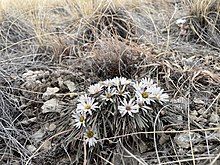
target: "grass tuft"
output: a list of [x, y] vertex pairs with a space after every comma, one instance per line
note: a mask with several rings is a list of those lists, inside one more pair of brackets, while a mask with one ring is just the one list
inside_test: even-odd
[[204, 0], [198, 1], [200, 0], [195, 0], [191, 2], [189, 2], [190, 10], [190, 23], [193, 34], [194, 35], [196, 39], [198, 39], [203, 42], [214, 47], [215, 47], [219, 48], [220, 44], [219, 46], [220, 40], [219, 42], [220, 34], [220, 16], [219, 18], [220, 10], [220, 2], [217, 0]]

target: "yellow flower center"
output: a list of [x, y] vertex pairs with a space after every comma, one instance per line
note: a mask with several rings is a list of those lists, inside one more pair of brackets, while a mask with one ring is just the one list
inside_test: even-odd
[[87, 132], [87, 137], [90, 138], [92, 138], [94, 136], [94, 132], [90, 130]]
[[142, 94], [143, 99], [144, 98], [148, 98], [149, 96], [148, 92], [144, 91]]
[[110, 93], [106, 93], [106, 98], [110, 99], [112, 96], [112, 94]]
[[87, 104], [86, 105], [85, 103], [84, 108], [87, 110], [91, 109], [91, 105]]
[[129, 111], [131, 110], [131, 107], [130, 106], [126, 106], [126, 110]]
[[79, 119], [79, 120], [81, 123], [84, 122], [85, 119], [84, 116], [81, 115]]

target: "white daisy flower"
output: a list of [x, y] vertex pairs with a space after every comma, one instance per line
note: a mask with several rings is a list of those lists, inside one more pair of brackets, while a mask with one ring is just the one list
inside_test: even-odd
[[120, 85], [120, 78], [118, 77], [114, 77], [116, 78], [111, 79], [111, 82], [114, 83], [112, 84], [116, 86]]
[[97, 142], [96, 137], [96, 133], [95, 135], [94, 131], [90, 130], [87, 130], [85, 134], [86, 139], [86, 143], [90, 146], [89, 147], [95, 146], [95, 145]]
[[85, 102], [86, 101], [88, 97], [86, 93], [85, 95], [81, 95], [77, 101], [80, 102]]
[[158, 102], [159, 100], [159, 103], [163, 104], [163, 102], [165, 102], [169, 101], [169, 95], [167, 93], [163, 93], [164, 89], [162, 89], [159, 87], [153, 87], [149, 90], [151, 90], [152, 94], [156, 99]]
[[108, 87], [104, 93], [100, 96], [102, 100], [107, 101], [109, 101], [113, 102], [113, 97], [116, 93], [116, 90], [117, 89]]
[[75, 113], [75, 114], [72, 115], [72, 116], [74, 119], [74, 126], [78, 128], [78, 130], [81, 126], [85, 127], [85, 124], [86, 116], [82, 114]]
[[146, 85], [142, 83], [144, 82], [141, 82], [135, 81], [137, 82], [132, 82], [131, 84], [136, 91], [144, 91], [144, 90], [146, 86]]
[[90, 88], [89, 86], [88, 91], [90, 94], [94, 94], [99, 93], [102, 89], [103, 85], [100, 84], [100, 83], [96, 83], [98, 84], [90, 85]]
[[141, 82], [143, 85], [143, 86], [147, 87], [151, 87], [157, 85], [153, 83], [155, 82], [151, 79], [149, 78], [143, 78], [142, 77]]
[[118, 109], [122, 116], [122, 117], [127, 113], [132, 117], [133, 117], [133, 113], [138, 113], [138, 107], [139, 109], [138, 105], [134, 102], [134, 99], [130, 99], [128, 103], [126, 99], [125, 98], [123, 102], [121, 102], [122, 104], [122, 106], [118, 106]]
[[153, 109], [148, 106], [146, 106], [143, 100], [144, 99], [137, 99], [137, 103], [139, 107], [139, 109], [143, 110], [145, 113], [148, 113], [148, 110], [152, 110]]
[[124, 85], [125, 86], [120, 87], [122, 86], [117, 86], [116, 95], [124, 97], [127, 97], [129, 94], [129, 92], [125, 90], [126, 86]]
[[95, 99], [91, 97], [87, 97], [85, 94], [86, 98], [82, 97], [84, 99], [79, 101], [80, 103], [77, 104], [77, 107], [76, 112], [79, 113], [83, 114], [85, 113], [86, 115], [87, 111], [91, 116], [92, 114], [92, 110], [94, 110], [100, 107], [96, 106], [99, 104], [96, 102], [95, 103]]
[[123, 85], [127, 85], [131, 83], [131, 80], [129, 80], [124, 77], [116, 77], [112, 79], [112, 83], [116, 86]]
[[120, 85], [129, 85], [131, 82], [132, 81], [124, 77], [120, 77], [119, 80], [120, 78]]
[[137, 99], [144, 102], [149, 105], [151, 102], [154, 102], [154, 94], [153, 96], [151, 88], [148, 88], [144, 90], [138, 90], [136, 91], [136, 95]]
[[112, 80], [106, 79], [106, 80], [101, 82], [101, 84], [107, 87], [109, 87], [113, 86], [113, 84]]

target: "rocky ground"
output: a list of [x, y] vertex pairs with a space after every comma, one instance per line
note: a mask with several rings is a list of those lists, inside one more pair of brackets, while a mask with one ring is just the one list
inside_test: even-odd
[[[112, 4], [107, 4], [100, 8], [92, 15], [73, 17], [65, 7], [48, 10], [46, 14], [39, 18], [42, 32], [36, 31], [36, 25], [24, 14], [18, 17], [11, 13], [3, 13], [3, 19], [0, 26], [0, 154], [0, 164], [63, 164], [83, 164], [85, 154], [82, 143], [74, 137], [72, 112], [76, 109], [77, 98], [92, 84], [117, 76], [122, 76], [129, 79], [138, 80], [144, 77], [150, 77], [162, 87], [170, 97], [170, 101], [163, 107], [158, 107], [158, 113], [153, 117], [154, 122], [145, 133], [144, 139], [140, 134], [138, 143], [131, 147], [123, 141], [129, 141], [130, 134], [126, 135], [105, 137], [108, 140], [102, 142], [102, 149], [89, 151], [86, 158], [89, 164], [193, 164], [219, 164], [220, 150], [220, 62], [219, 47], [217, 43], [218, 36], [209, 40], [196, 36], [191, 24], [190, 9], [185, 3], [170, 1], [156, 3], [144, 3], [140, 6], [117, 7]], [[46, 19], [51, 20], [50, 26], [42, 21]], [[179, 24], [178, 19], [187, 21]], [[31, 14], [41, 14], [39, 10]]]

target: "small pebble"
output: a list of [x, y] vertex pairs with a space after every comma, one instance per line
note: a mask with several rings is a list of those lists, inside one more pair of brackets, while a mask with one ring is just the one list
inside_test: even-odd
[[198, 115], [198, 113], [195, 109], [194, 111], [192, 111], [191, 115], [196, 116]]

